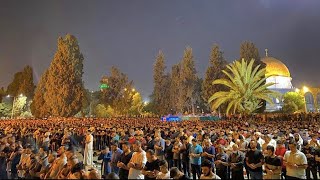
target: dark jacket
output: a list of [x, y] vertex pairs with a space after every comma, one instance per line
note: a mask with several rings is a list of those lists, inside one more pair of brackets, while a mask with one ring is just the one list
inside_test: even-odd
[[190, 157], [189, 157], [191, 146], [191, 145], [189, 142], [187, 145], [183, 144], [181, 149], [180, 152], [182, 155], [182, 161], [187, 162], [185, 161], [190, 161]]
[[11, 173], [13, 174], [17, 174], [17, 167], [16, 167], [19, 163], [20, 162], [21, 154], [18, 154], [14, 155], [14, 156], [11, 163]]
[[0, 156], [0, 179], [7, 179], [7, 175], [6, 168], [7, 167], [6, 158], [5, 156]]
[[243, 171], [244, 160], [245, 158], [244, 153], [241, 152], [241, 151], [238, 151], [231, 153], [228, 159], [229, 164], [230, 163], [233, 163], [237, 166], [235, 168], [231, 168], [231, 171]]

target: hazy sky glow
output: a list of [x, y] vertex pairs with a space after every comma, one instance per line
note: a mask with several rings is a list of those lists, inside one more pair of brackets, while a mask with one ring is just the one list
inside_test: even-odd
[[202, 77], [208, 64], [208, 60], [211, 46], [215, 43], [219, 44], [229, 62], [238, 58], [240, 43], [245, 40], [253, 41], [260, 50], [260, 55], [264, 57], [264, 49], [269, 48], [269, 55], [281, 59], [290, 69], [293, 80], [293, 85], [297, 87], [303, 85], [320, 86], [320, 64], [320, 0], [251, 0], [247, 1], [177, 0], [142, 0], [130, 1], [118, 0], [98, 1], [92, 0], [88, 1], [76, 0], [34, 1], [2, 0], [0, 4], [0, 87], [5, 86], [12, 80], [14, 73], [29, 64], [34, 68], [36, 82], [49, 65], [56, 50], [57, 38], [69, 32], [78, 38], [81, 50], [85, 57], [84, 68], [84, 79], [86, 87], [92, 90], [97, 90], [101, 76], [107, 73], [112, 65], [117, 66], [135, 82], [135, 86], [146, 98], [152, 91], [153, 84], [152, 77], [152, 70], [155, 57], [159, 49], [164, 51], [168, 68], [177, 63], [182, 57], [184, 48], [189, 45], [193, 48], [198, 74]]

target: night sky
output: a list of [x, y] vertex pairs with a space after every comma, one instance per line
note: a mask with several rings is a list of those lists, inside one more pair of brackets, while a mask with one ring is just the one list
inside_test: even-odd
[[134, 0], [83, 1], [75, 0], [35, 1], [1, 0], [0, 5], [0, 87], [5, 87], [12, 81], [14, 73], [20, 70], [26, 65], [31, 65], [35, 72], [34, 76], [36, 82], [52, 60], [57, 47], [57, 38], [68, 33], [75, 35], [78, 39], [81, 51], [85, 57], [84, 66], [84, 79], [86, 87], [92, 90], [98, 90], [99, 81], [102, 75], [107, 74], [111, 66], [117, 66], [133, 80], [136, 88], [140, 91], [145, 99], [152, 91], [153, 85], [152, 70], [155, 57], [160, 49], [164, 52], [168, 68], [180, 61], [186, 46], [192, 46], [198, 73], [202, 78], [208, 63], [211, 46], [215, 43], [219, 44], [226, 58], [230, 62], [238, 58], [240, 43], [245, 40], [249, 40], [255, 43], [263, 57], [265, 48], [269, 48], [269, 55], [281, 59], [291, 71], [294, 86], [299, 88], [303, 85], [320, 86], [320, 0], [251, 0], [243, 1], [237, 0], [231, 1], [223, 0], [219, 1], [207, 0]]

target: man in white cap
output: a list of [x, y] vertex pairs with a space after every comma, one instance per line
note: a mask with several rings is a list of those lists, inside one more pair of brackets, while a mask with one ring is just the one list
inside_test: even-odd
[[257, 132], [253, 135], [255, 135], [257, 143], [260, 144], [256, 147], [261, 150], [262, 146], [265, 142], [261, 137], [262, 136], [261, 132]]

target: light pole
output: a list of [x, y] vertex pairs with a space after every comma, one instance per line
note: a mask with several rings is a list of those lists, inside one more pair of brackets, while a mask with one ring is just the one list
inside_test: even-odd
[[307, 103], [305, 94], [308, 92], [309, 92], [309, 88], [305, 86], [302, 88], [302, 92], [300, 89], [296, 88], [295, 92], [298, 93], [303, 96], [304, 102], [304, 109], [306, 113], [308, 112], [307, 107]]
[[[13, 119], [14, 113], [14, 109], [16, 98], [18, 98], [15, 96], [11, 96], [13, 97], [12, 107], [11, 118], [12, 119]], [[21, 94], [18, 96], [19, 99], [19, 97], [23, 97], [23, 94]], [[9, 95], [7, 95], [8, 98], [12, 97]]]
[[308, 92], [309, 92], [309, 88], [305, 86], [303, 88], [303, 93], [305, 104], [305, 112], [307, 113], [308, 112], [307, 107], [307, 103], [305, 94]]

